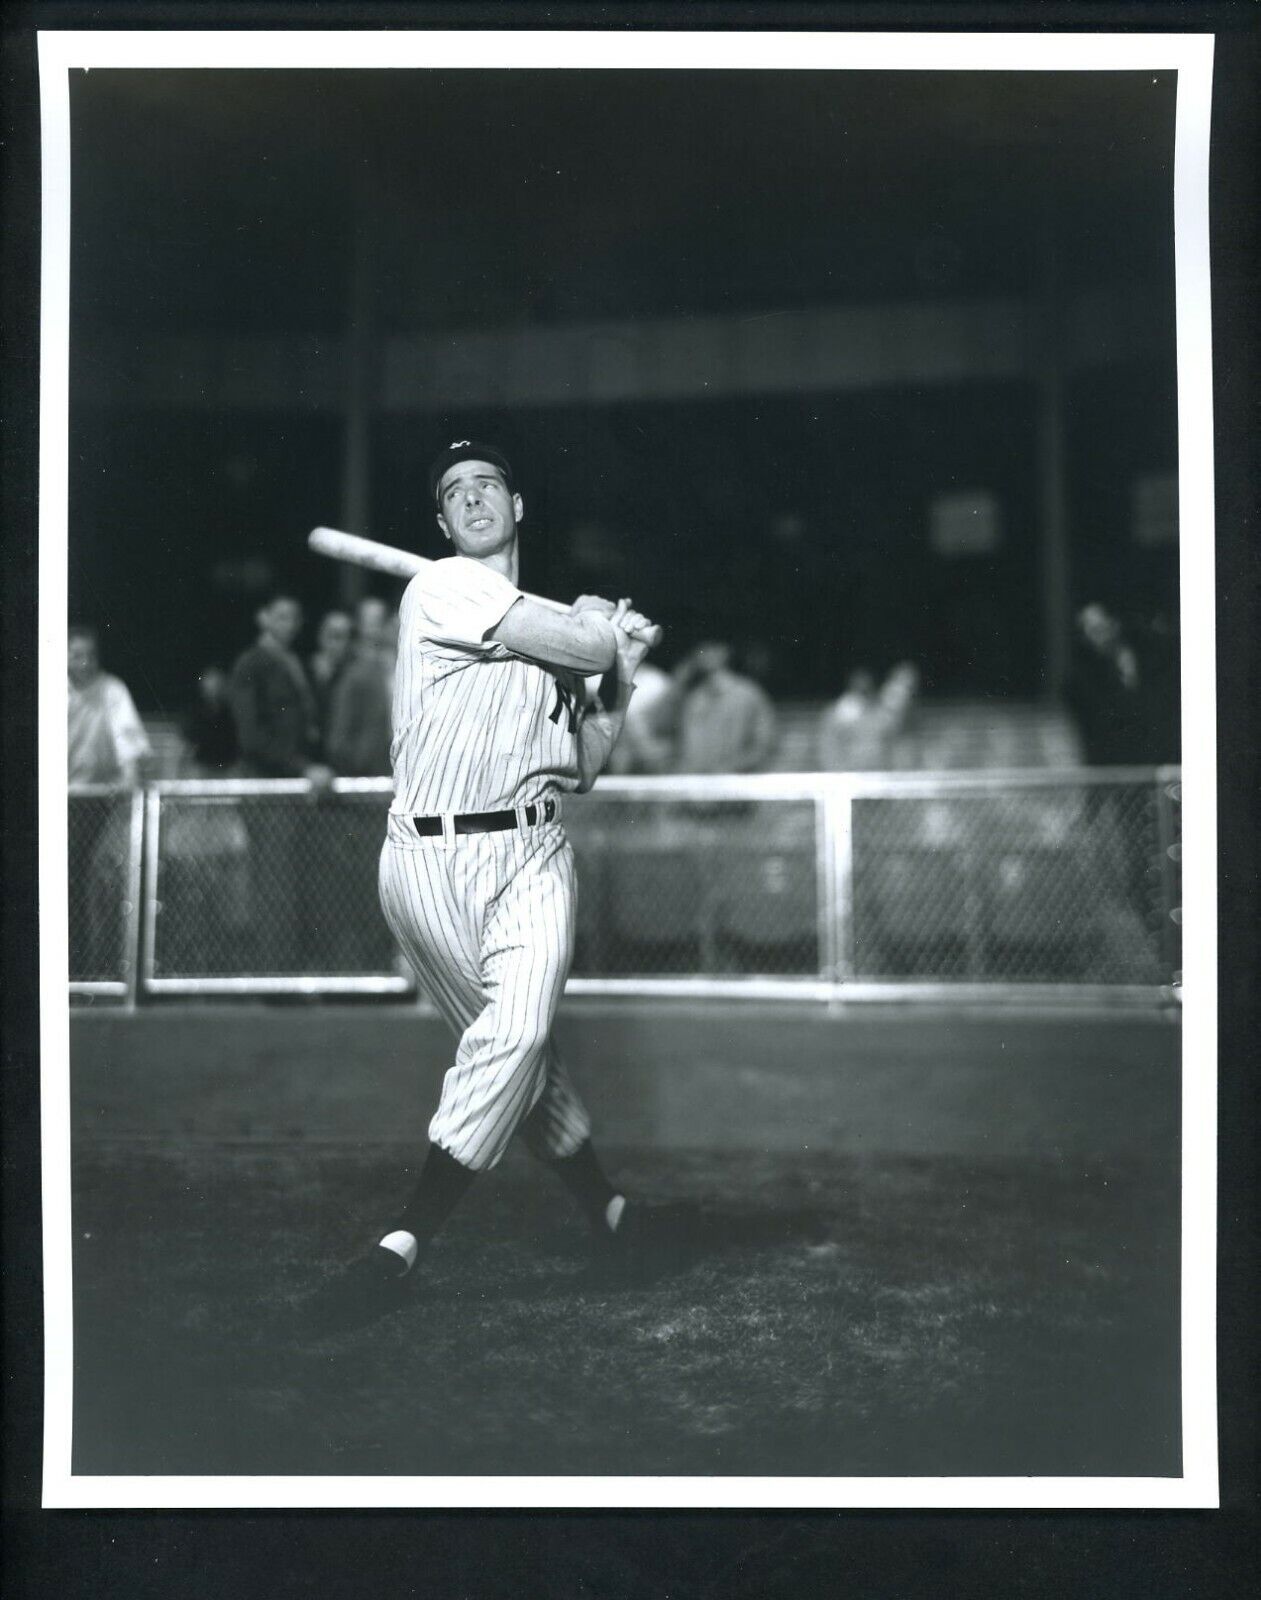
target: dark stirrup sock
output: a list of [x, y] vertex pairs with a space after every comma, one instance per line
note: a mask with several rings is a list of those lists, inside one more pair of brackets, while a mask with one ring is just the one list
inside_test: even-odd
[[549, 1157], [547, 1163], [570, 1191], [592, 1227], [599, 1231], [615, 1229], [625, 1200], [607, 1179], [589, 1138], [571, 1155], [564, 1157]]
[[381, 1242], [384, 1247], [398, 1254], [408, 1269], [413, 1265], [418, 1252], [430, 1243], [473, 1182], [476, 1173], [458, 1161], [439, 1146], [431, 1144], [423, 1167], [412, 1195], [405, 1205], [394, 1226]]

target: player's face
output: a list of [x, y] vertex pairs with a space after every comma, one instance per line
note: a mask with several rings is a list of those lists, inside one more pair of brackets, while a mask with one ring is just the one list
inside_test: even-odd
[[523, 510], [521, 496], [511, 493], [499, 469], [486, 462], [471, 460], [454, 464], [443, 477], [439, 489], [439, 526], [459, 554], [479, 559], [498, 551], [513, 542]]

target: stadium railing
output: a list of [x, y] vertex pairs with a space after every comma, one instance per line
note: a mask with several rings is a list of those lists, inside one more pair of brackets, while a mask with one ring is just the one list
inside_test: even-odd
[[120, 790], [101, 785], [75, 786], [68, 795], [68, 856], [67, 869], [68, 973], [71, 994], [110, 997], [135, 1003], [139, 974], [142, 848], [144, 825], [144, 797], [140, 790]]
[[407, 995], [416, 988], [384, 923], [377, 899], [377, 868], [392, 788], [387, 779], [338, 779], [331, 793], [315, 796], [306, 780], [230, 780], [151, 783], [146, 796], [144, 917], [142, 922], [141, 985], [144, 994], [322, 994]]
[[[609, 778], [565, 806], [565, 823], [579, 866], [579, 903], [571, 993], [821, 1000], [1037, 1000], [1142, 1005], [1177, 999], [1180, 967], [1179, 768], [946, 773], [776, 774], [717, 778]], [[340, 780], [319, 800], [304, 782], [166, 781], [151, 784], [130, 806], [125, 862], [109, 853], [123, 946], [109, 974], [72, 970], [72, 978], [127, 997], [232, 994], [412, 995], [415, 981], [397, 954], [376, 902], [376, 868], [390, 796], [389, 780]]]

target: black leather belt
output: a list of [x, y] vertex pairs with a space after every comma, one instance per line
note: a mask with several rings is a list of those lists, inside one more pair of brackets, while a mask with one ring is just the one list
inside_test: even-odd
[[[517, 829], [518, 815], [514, 809], [493, 812], [456, 815], [453, 819], [454, 833], [481, 833]], [[524, 807], [524, 819], [527, 826], [535, 826], [539, 821], [548, 822], [553, 821], [559, 812], [555, 800], [548, 799], [540, 806], [532, 804]], [[417, 834], [423, 837], [439, 836], [442, 832], [442, 818], [421, 816], [411, 818]]]

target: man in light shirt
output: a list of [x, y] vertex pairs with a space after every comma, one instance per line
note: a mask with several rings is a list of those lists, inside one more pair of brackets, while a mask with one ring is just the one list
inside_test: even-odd
[[865, 669], [858, 669], [850, 674], [844, 691], [837, 700], [825, 708], [819, 720], [816, 754], [818, 769], [832, 772], [884, 770], [889, 764], [890, 718], [883, 707], [873, 674]]
[[[126, 809], [104, 796], [82, 796], [73, 801], [69, 813], [70, 973], [77, 979], [115, 978], [120, 970], [122, 927], [122, 887], [128, 849]], [[149, 742], [127, 687], [117, 678], [100, 670], [96, 631], [86, 627], [73, 627], [68, 635], [68, 780], [70, 785], [103, 785], [121, 789], [136, 787], [142, 762], [150, 753]]]
[[[673, 681], [667, 673], [646, 660], [640, 666], [636, 680], [636, 693], [627, 711], [620, 741], [613, 748], [607, 770], [614, 775], [658, 774], [669, 770], [673, 754], [670, 726], [675, 714]], [[593, 686], [597, 680], [588, 680]]]
[[697, 647], [675, 670], [675, 682], [680, 695], [677, 771], [687, 774], [747, 773], [766, 769], [777, 743], [777, 723], [771, 700], [755, 681], [730, 669], [731, 651], [725, 643], [707, 642]]
[[106, 784], [133, 788], [138, 780], [140, 763], [150, 754], [149, 742], [129, 691], [119, 679], [100, 669], [96, 630], [84, 626], [70, 629], [68, 641], [68, 779], [70, 784]]

